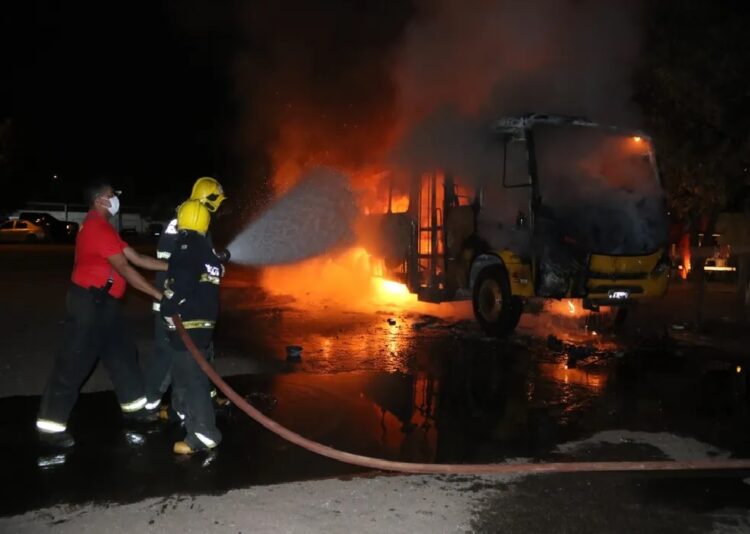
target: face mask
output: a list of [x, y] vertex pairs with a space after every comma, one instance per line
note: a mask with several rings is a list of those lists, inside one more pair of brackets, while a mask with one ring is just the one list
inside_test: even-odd
[[114, 197], [109, 198], [110, 206], [107, 208], [111, 215], [113, 216], [117, 214], [119, 210], [119, 198], [116, 196], [112, 196]]

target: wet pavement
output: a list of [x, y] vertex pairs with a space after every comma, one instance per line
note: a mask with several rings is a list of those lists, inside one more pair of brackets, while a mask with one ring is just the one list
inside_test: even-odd
[[[517, 335], [503, 342], [484, 337], [470, 319], [441, 319], [433, 315], [385, 306], [373, 312], [343, 311], [334, 307], [302, 308], [295, 299], [265, 295], [249, 278], [232, 280], [223, 294], [224, 313], [217, 337], [218, 358], [253, 359], [261, 372], [228, 377], [229, 384], [277, 421], [304, 436], [342, 450], [377, 457], [414, 462], [473, 463], [513, 460], [664, 460], [665, 450], [629, 438], [639, 432], [678, 436], [707, 444], [706, 456], [750, 457], [748, 355], [682, 342], [677, 337], [648, 332], [638, 336], [615, 336], [606, 324], [586, 324], [582, 319], [543, 315], [525, 317]], [[183, 458], [172, 455], [171, 445], [183, 436], [176, 425], [131, 426], [123, 424], [112, 392], [82, 394], [69, 424], [78, 446], [67, 454], [46, 450], [36, 440], [34, 421], [38, 395], [0, 397], [0, 448], [4, 456], [2, 479], [21, 482], [3, 486], [0, 515], [12, 515], [56, 504], [136, 502], [145, 498], [178, 494], [213, 494], [253, 485], [365, 474], [365, 470], [318, 457], [281, 440], [232, 408], [219, 415], [224, 441], [216, 451]], [[612, 480], [615, 485], [644, 484], [648, 492], [668, 491], [674, 500], [695, 501], [704, 481], [720, 500], [732, 496], [738, 506], [750, 506], [744, 473], [691, 475], [589, 475], [560, 482], [560, 486], [585, 484], [584, 480]], [[601, 432], [618, 430], [616, 442], [568, 445]], [[529, 494], [552, 491], [552, 477], [527, 481]], [[300, 363], [287, 362], [285, 347], [293, 343], [304, 347]], [[486, 517], [493, 517], [489, 502]]]
[[[397, 370], [379, 358], [381, 370], [329, 372], [351, 349], [347, 343], [342, 351], [311, 350], [299, 365], [278, 361], [279, 373], [232, 376], [229, 384], [280, 423], [309, 438], [354, 453], [404, 461], [454, 463], [496, 462], [510, 459], [555, 460], [575, 459], [575, 455], [557, 446], [610, 429], [680, 434], [715, 446], [717, 455], [725, 451], [736, 457], [750, 457], [747, 372], [733, 356], [683, 347], [642, 347], [632, 352], [606, 341], [603, 346], [557, 343], [545, 338], [522, 335], [505, 342], [486, 339], [471, 328], [436, 320], [431, 326], [414, 328], [415, 322], [400, 320], [412, 339], [404, 345], [426, 358]], [[216, 451], [184, 459], [171, 454], [171, 443], [181, 438], [179, 426], [160, 424], [128, 427], [121, 421], [112, 392], [82, 394], [69, 425], [79, 444], [68, 455], [49, 451], [37, 443], [33, 424], [38, 396], [0, 398], [0, 445], [7, 459], [4, 479], [25, 481], [2, 499], [1, 514], [10, 515], [59, 503], [132, 502], [148, 497], [185, 493], [216, 493], [252, 485], [357, 474], [365, 471], [316, 456], [275, 437], [232, 407], [220, 415], [219, 422], [226, 439]], [[588, 451], [585, 460], [663, 459], [659, 450], [628, 442]]]

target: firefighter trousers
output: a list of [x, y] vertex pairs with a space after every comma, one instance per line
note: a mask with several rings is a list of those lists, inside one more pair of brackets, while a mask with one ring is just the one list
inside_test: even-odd
[[149, 403], [148, 408], [152, 409], [158, 406], [162, 397], [169, 387], [172, 379], [171, 373], [172, 359], [170, 343], [167, 326], [161, 315], [158, 312], [154, 314], [154, 349], [151, 357], [147, 363], [144, 371], [144, 375], [146, 387], [146, 395]]
[[[186, 433], [185, 441], [193, 448], [212, 448], [220, 443], [222, 436], [216, 425], [214, 407], [211, 395], [211, 386], [208, 378], [188, 351], [171, 348], [172, 354], [172, 396], [175, 407], [184, 417]], [[201, 349], [205, 352], [206, 348]]]
[[[145, 367], [144, 375], [146, 387], [146, 395], [149, 409], [155, 409], [160, 403], [162, 398], [172, 382], [173, 349], [170, 342], [169, 332], [166, 323], [158, 312], [154, 316], [154, 352]], [[203, 352], [208, 362], [213, 363], [214, 356], [213, 343], [209, 344]], [[181, 400], [173, 393], [171, 403], [173, 408], [181, 414], [180, 406]]]
[[41, 399], [37, 422], [37, 426], [41, 431], [52, 432], [64, 430], [80, 389], [100, 357], [111, 380], [122, 411], [126, 413], [139, 411], [146, 403], [142, 373], [137, 360], [137, 349], [122, 314], [119, 300], [106, 296], [98, 303], [90, 291], [72, 283], [68, 291], [66, 299], [66, 318], [62, 345], [57, 354], [53, 369]]

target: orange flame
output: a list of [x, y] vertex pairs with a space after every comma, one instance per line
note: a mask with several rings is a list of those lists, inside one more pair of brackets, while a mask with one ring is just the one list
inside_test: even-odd
[[470, 312], [470, 307], [461, 305], [467, 303], [443, 304], [438, 305], [419, 302], [416, 295], [411, 293], [403, 283], [383, 278], [384, 267], [381, 260], [372, 256], [363, 247], [354, 247], [342, 253], [316, 258], [292, 265], [271, 267], [262, 270], [261, 285], [270, 292], [295, 297], [295, 305], [304, 309], [317, 310], [322, 306], [334, 306], [342, 309], [362, 311], [372, 311], [388, 309], [428, 313], [445, 317], [468, 316]]

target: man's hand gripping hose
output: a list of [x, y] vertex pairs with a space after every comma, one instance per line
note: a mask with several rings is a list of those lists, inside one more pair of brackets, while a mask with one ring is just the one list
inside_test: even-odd
[[697, 460], [654, 461], [565, 462], [535, 463], [481, 464], [432, 464], [401, 462], [375, 458], [344, 452], [308, 439], [288, 429], [261, 413], [236, 392], [220, 377], [195, 345], [185, 329], [178, 314], [172, 317], [177, 331], [188, 350], [201, 368], [221, 392], [236, 406], [261, 425], [284, 439], [309, 451], [335, 460], [365, 468], [416, 474], [521, 474], [608, 471], [654, 471], [750, 469], [750, 459], [719, 459]]

